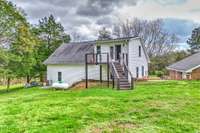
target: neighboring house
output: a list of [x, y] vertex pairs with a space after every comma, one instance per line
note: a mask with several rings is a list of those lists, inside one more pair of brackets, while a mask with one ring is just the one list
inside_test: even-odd
[[184, 79], [193, 80], [199, 80], [200, 78], [200, 52], [195, 54], [194, 54], [186, 58], [171, 65], [166, 68], [169, 70], [169, 75], [172, 80], [180, 80]]
[[[124, 71], [125, 71], [125, 67], [121, 67], [125, 66], [128, 68], [134, 78], [142, 79], [146, 79], [148, 75], [148, 64], [150, 61], [145, 49], [142, 43], [140, 38], [136, 37], [137, 38], [122, 38], [107, 40], [101, 40], [86, 42], [77, 42], [65, 44], [62, 45], [43, 63], [47, 65], [47, 80], [54, 82], [52, 83], [58, 82], [62, 82], [66, 83], [70, 86], [77, 82], [84, 80], [86, 76], [85, 59], [87, 52], [94, 56], [91, 56], [87, 59], [90, 63], [88, 67], [88, 79], [99, 80], [101, 74], [102, 76], [102, 80], [107, 80], [108, 77], [112, 77], [111, 75], [115, 76], [113, 71], [115, 70], [115, 74], [119, 76], [120, 80], [125, 79], [124, 73], [119, 71]], [[109, 76], [107, 76], [107, 67], [103, 67], [102, 74], [100, 72], [100, 63], [104, 64], [109, 63], [110, 67]], [[129, 80], [131, 76], [126, 76]], [[106, 53], [108, 53], [106, 57]], [[106, 58], [109, 57], [109, 59]]]

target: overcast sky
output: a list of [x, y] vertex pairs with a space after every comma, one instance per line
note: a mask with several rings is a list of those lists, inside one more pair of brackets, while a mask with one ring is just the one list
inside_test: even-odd
[[103, 26], [110, 27], [115, 23], [120, 20], [124, 20], [136, 17], [143, 19], [154, 20], [152, 19], [163, 18], [165, 23], [165, 28], [171, 32], [177, 34], [181, 39], [180, 43], [184, 45], [185, 41], [191, 33], [192, 29], [200, 24], [200, 0], [10, 0], [27, 13], [27, 17], [29, 21], [33, 24], [37, 24], [38, 20], [43, 17], [52, 14], [55, 16], [56, 20], [61, 22], [65, 29], [69, 33], [75, 31], [83, 36], [87, 40], [96, 39], [99, 28]]

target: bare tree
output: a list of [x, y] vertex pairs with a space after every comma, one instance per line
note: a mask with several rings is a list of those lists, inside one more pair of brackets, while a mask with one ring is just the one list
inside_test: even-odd
[[124, 22], [120, 22], [116, 25], [114, 27], [112, 32], [114, 36], [119, 37], [141, 37], [144, 42], [145, 46], [150, 57], [160, 55], [162, 55], [171, 51], [173, 51], [176, 46], [175, 44], [178, 40], [177, 36], [175, 34], [171, 34], [164, 30], [163, 25], [164, 25], [162, 20], [160, 19], [154, 20], [152, 21], [142, 20], [135, 18], [131, 20], [127, 20]]
[[108, 31], [104, 26], [100, 31], [99, 29], [99, 34], [98, 39], [101, 40], [111, 39], [111, 35], [110, 31]]
[[82, 37], [78, 32], [75, 31], [71, 33], [73, 43], [74, 42], [78, 42], [82, 41], [83, 38]]

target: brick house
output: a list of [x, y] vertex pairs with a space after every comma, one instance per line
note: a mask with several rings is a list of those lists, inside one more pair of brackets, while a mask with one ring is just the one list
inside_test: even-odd
[[185, 58], [185, 59], [179, 61], [167, 67], [167, 68], [169, 72], [170, 79], [175, 80], [181, 80], [185, 79], [190, 80], [200, 80], [200, 52], [198, 53], [197, 53]]

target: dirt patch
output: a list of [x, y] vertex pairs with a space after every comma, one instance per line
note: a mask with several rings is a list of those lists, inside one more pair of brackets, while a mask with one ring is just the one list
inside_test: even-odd
[[127, 132], [133, 130], [133, 129], [139, 127], [135, 124], [130, 122], [113, 122], [111, 123], [102, 125], [98, 127], [90, 128], [92, 129], [88, 132], [93, 133], [97, 133], [112, 132], [110, 133], [114, 132], [112, 133], [117, 132], [122, 133]]
[[[85, 81], [80, 81], [82, 82], [79, 82], [73, 85], [70, 89], [75, 90], [82, 90], [86, 89], [86, 87], [85, 89], [86, 85]], [[88, 88], [97, 86], [102, 85], [106, 85], [106, 82], [103, 82], [102, 84], [98, 81], [88, 81]]]

